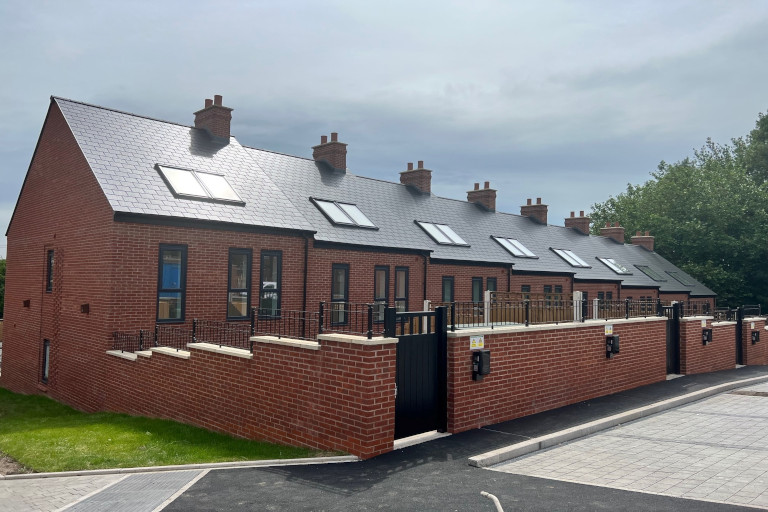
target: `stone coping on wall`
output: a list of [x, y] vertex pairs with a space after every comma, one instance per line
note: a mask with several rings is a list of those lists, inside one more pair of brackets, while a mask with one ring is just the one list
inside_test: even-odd
[[186, 347], [205, 351], [241, 358], [248, 359], [253, 359], [253, 354], [248, 350], [232, 347], [224, 346], [220, 346], [216, 344], [202, 342], [200, 343], [188, 343]]
[[177, 350], [173, 348], [169, 347], [152, 347], [151, 350], [153, 353], [157, 353], [179, 358], [184, 359], [190, 359], [190, 351]]
[[319, 350], [321, 345], [317, 342], [282, 337], [280, 338], [273, 336], [254, 336], [249, 339], [255, 343], [259, 343], [272, 344], [311, 350]]
[[353, 344], [373, 346], [377, 345], [392, 344], [398, 343], [398, 338], [378, 337], [370, 339], [363, 336], [358, 336], [346, 334], [322, 334], [317, 336], [319, 340], [330, 341]]
[[714, 316], [700, 315], [696, 316], [686, 316], [681, 318], [680, 320], [683, 321], [693, 321], [710, 320], [714, 320]]
[[735, 321], [721, 321], [719, 322], [715, 322], [711, 323], [712, 327], [727, 326], [735, 325], [738, 323]]
[[524, 332], [544, 331], [570, 329], [601, 326], [602, 325], [613, 325], [628, 324], [646, 322], [653, 322], [666, 321], [667, 317], [659, 317], [653, 316], [625, 319], [624, 318], [607, 320], [601, 319], [590, 319], [583, 322], [570, 322], [555, 324], [538, 324], [526, 326], [521, 324], [504, 326], [465, 328], [455, 331], [449, 331], [447, 334], [449, 338], [459, 338], [469, 336]]
[[745, 317], [743, 320], [743, 321], [748, 322], [752, 322], [765, 321], [766, 319], [765, 317], [757, 316], [755, 317]]
[[117, 357], [132, 361], [134, 361], [137, 359], [137, 355], [132, 352], [125, 352], [118, 350], [107, 350], [106, 354]]

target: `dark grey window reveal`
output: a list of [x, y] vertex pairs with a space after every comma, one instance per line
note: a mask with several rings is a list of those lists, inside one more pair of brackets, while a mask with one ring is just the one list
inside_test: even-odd
[[523, 294], [523, 298], [526, 299], [530, 299], [531, 287], [531, 285], [521, 285], [521, 293]]
[[388, 303], [389, 297], [389, 266], [376, 266], [374, 270], [374, 322], [384, 322], [384, 311]]
[[46, 269], [46, 292], [51, 292], [53, 288], [54, 269], [55, 255], [54, 250], [47, 250]]
[[362, 212], [358, 206], [354, 204], [325, 200], [314, 198], [309, 198], [331, 222], [337, 225], [343, 225], [360, 227], [365, 228], [377, 229], [374, 223]]
[[454, 301], [454, 276], [443, 276], [442, 281], [442, 302], [449, 303]]
[[246, 249], [230, 248], [228, 262], [228, 284], [227, 307], [227, 315], [228, 319], [245, 319], [249, 317], [250, 304], [252, 249]]
[[215, 174], [165, 166], [157, 164], [156, 167], [173, 194], [177, 197], [183, 198], [209, 200], [244, 205], [243, 201], [224, 176]]
[[415, 221], [436, 243], [443, 245], [454, 245], [469, 246], [465, 240], [460, 236], [448, 225], [427, 222]]
[[41, 379], [42, 383], [48, 383], [49, 376], [50, 360], [50, 340], [46, 339], [43, 342], [42, 362], [42, 366]]
[[486, 279], [486, 290], [493, 292], [497, 292], [497, 278], [493, 277], [490, 277]]
[[263, 317], [280, 317], [281, 313], [282, 278], [282, 251], [263, 250], [261, 254], [260, 277], [259, 302], [259, 315]]
[[653, 280], [659, 282], [666, 282], [665, 277], [651, 267], [646, 265], [636, 265], [634, 266]]
[[563, 249], [551, 248], [551, 250], [572, 266], [580, 268], [592, 268], [588, 264], [571, 250]]
[[472, 302], [478, 303], [483, 301], [483, 296], [482, 298], [483, 292], [483, 277], [472, 277]]
[[183, 322], [185, 313], [185, 298], [187, 263], [187, 245], [171, 245], [161, 244], [159, 248], [157, 315], [157, 322]]
[[344, 325], [348, 323], [347, 312], [347, 306], [349, 294], [349, 264], [332, 264], [332, 271], [331, 309], [331, 323], [335, 325]]
[[544, 285], [543, 287], [543, 291], [545, 295], [546, 301], [546, 305], [551, 307], [552, 303], [552, 292], [553, 288], [552, 285]]
[[409, 267], [396, 267], [395, 272], [395, 307], [398, 313], [408, 311]]

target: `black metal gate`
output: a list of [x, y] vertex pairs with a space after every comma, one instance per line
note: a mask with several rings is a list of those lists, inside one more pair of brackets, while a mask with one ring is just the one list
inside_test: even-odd
[[396, 313], [394, 308], [387, 308], [385, 315], [385, 335], [398, 338], [396, 367], [395, 439], [401, 438], [433, 430], [445, 431], [447, 427], [447, 332], [446, 309], [440, 306], [433, 312], [406, 312]]
[[744, 311], [743, 307], [738, 307], [735, 312], [736, 326], [735, 330], [736, 362], [737, 365], [743, 365], [744, 363], [742, 339], [743, 334]]
[[674, 303], [670, 306], [662, 306], [661, 309], [667, 318], [666, 333], [666, 358], [667, 374], [680, 374], [680, 320], [681, 312], [679, 303]]

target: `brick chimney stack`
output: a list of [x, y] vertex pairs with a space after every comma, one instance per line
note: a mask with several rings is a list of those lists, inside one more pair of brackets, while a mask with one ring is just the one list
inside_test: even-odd
[[231, 113], [234, 109], [222, 106], [222, 95], [215, 95], [213, 100], [206, 98], [204, 108], [194, 113], [195, 117], [195, 127], [204, 129], [214, 136], [228, 140], [230, 136], [231, 119], [232, 117]]
[[541, 198], [536, 198], [536, 204], [532, 204], [532, 200], [529, 198], [526, 205], [521, 206], [521, 215], [531, 218], [542, 224], [547, 224], [547, 218], [548, 206], [541, 203]]
[[318, 146], [313, 146], [313, 159], [316, 161], [324, 161], [336, 170], [346, 172], [347, 165], [346, 164], [347, 144], [338, 142], [338, 132], [332, 132], [330, 143], [325, 135], [321, 136], [321, 142]]
[[488, 181], [485, 181], [483, 190], [479, 188], [479, 183], [474, 183], [474, 190], [468, 191], [467, 194], [467, 201], [469, 202], [478, 204], [490, 211], [495, 211], [496, 199], [496, 190], [490, 188]]
[[612, 227], [608, 221], [605, 227], [600, 229], [600, 235], [611, 238], [617, 242], [623, 244], [625, 243], [625, 228], [620, 226], [621, 225], [617, 222], [614, 223]]
[[654, 251], [654, 242], [655, 238], [650, 235], [649, 231], [645, 231], [645, 235], [642, 235], [641, 231], [637, 231], [635, 236], [631, 236], [631, 244], [640, 246], [650, 251]]
[[424, 194], [431, 194], [431, 170], [425, 169], [423, 161], [419, 161], [416, 169], [413, 168], [413, 163], [409, 162], [407, 165], [407, 170], [400, 172], [400, 183], [414, 188]]
[[570, 212], [570, 217], [565, 219], [565, 227], [570, 228], [580, 232], [585, 235], [589, 235], [589, 229], [591, 220], [589, 217], [585, 216], [584, 211], [580, 211], [579, 217], [575, 217], [575, 212]]

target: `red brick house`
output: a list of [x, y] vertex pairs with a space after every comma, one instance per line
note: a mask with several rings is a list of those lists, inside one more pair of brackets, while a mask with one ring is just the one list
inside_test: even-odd
[[[277, 311], [316, 311], [322, 301], [333, 324], [348, 322], [345, 303], [386, 303], [402, 311], [421, 311], [425, 302], [480, 302], [486, 290], [570, 300], [573, 292], [582, 291], [589, 300], [645, 299], [714, 301], [714, 293], [653, 251], [653, 236], [637, 234], [629, 245], [624, 243], [624, 229], [617, 225], [603, 228], [603, 236], [588, 235], [589, 219], [582, 214], [565, 219], [565, 227], [548, 224], [546, 205], [528, 200], [519, 215], [495, 211], [496, 192], [488, 182], [469, 191], [465, 202], [431, 194], [431, 172], [420, 162], [399, 173], [399, 182], [387, 182], [350, 173], [346, 164], [347, 146], [333, 134], [313, 147], [313, 158], [296, 157], [244, 146], [230, 133], [231, 112], [217, 96], [196, 113], [192, 127], [53, 97], [7, 233], [8, 245], [3, 366], [0, 385], [26, 394], [43, 392], [85, 410], [119, 409], [109, 391], [115, 368], [104, 362], [114, 332], [150, 329], [154, 325], [188, 325], [192, 318], [248, 323], [253, 307], [261, 314]], [[237, 431], [242, 435], [264, 435], [259, 432]], [[205, 425], [232, 431], [213, 422]], [[164, 415], [148, 408], [147, 414]]]

